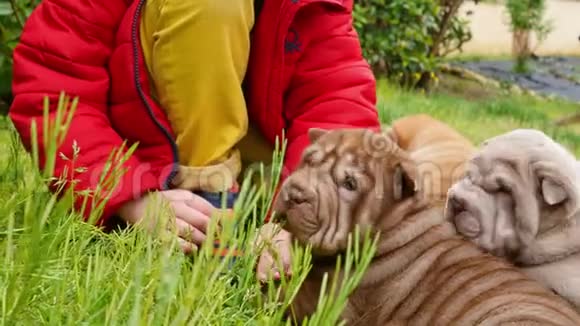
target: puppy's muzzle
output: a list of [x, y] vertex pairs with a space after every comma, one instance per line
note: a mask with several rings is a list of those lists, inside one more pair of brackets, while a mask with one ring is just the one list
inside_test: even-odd
[[302, 205], [311, 203], [315, 198], [315, 193], [313, 189], [312, 190], [308, 183], [310, 181], [304, 178], [294, 177], [290, 177], [282, 188], [281, 191], [281, 198], [284, 202], [284, 205], [288, 208], [293, 208]]
[[480, 188], [475, 185], [467, 179], [464, 179], [452, 186], [448, 194], [448, 200], [445, 213], [446, 219], [452, 222], [459, 233], [468, 238], [475, 239], [482, 235], [484, 231], [483, 223], [492, 221], [484, 221], [485, 217], [494, 214], [493, 210], [495, 207], [491, 196]]

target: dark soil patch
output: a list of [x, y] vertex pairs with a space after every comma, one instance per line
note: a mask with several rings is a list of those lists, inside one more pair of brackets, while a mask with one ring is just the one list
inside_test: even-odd
[[515, 73], [513, 70], [513, 62], [508, 60], [502, 61], [489, 60], [491, 61], [454, 62], [453, 64], [469, 69], [487, 77], [492, 78], [505, 83], [515, 84], [525, 89], [528, 89], [547, 96], [554, 95], [573, 101], [580, 101], [580, 58], [564, 57], [543, 57], [530, 61], [530, 73]]

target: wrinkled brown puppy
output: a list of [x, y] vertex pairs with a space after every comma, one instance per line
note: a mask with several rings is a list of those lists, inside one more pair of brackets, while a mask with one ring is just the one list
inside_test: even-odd
[[457, 235], [452, 224], [444, 220], [443, 207], [429, 205], [422, 195], [415, 164], [410, 156], [385, 135], [355, 129], [326, 131], [314, 129], [309, 132], [312, 144], [305, 152], [299, 167], [283, 183], [275, 204], [275, 211], [287, 218], [284, 226], [299, 243], [313, 245], [313, 267], [293, 303], [293, 313], [300, 320], [314, 311], [324, 273], [334, 274], [333, 258], [345, 251], [348, 233], [358, 224], [360, 228], [381, 233], [376, 255], [356, 290], [351, 295], [342, 316], [348, 325], [384, 325], [391, 322], [406, 325], [492, 325], [511, 322], [518, 325], [580, 325], [580, 317], [570, 304], [502, 259], [486, 254], [474, 244]]
[[492, 254], [506, 258], [521, 266], [525, 272], [552, 288], [580, 308], [580, 223], [580, 170], [574, 156], [559, 144], [540, 131], [531, 129], [519, 129], [498, 136], [486, 141], [470, 163], [466, 177], [452, 186], [449, 192], [446, 216], [456, 225], [458, 232]]
[[[396, 119], [390, 126], [386, 126], [387, 134], [402, 149], [408, 152], [416, 166], [418, 178], [422, 183], [423, 194], [431, 203], [439, 205], [445, 205], [449, 187], [463, 176], [466, 163], [475, 152], [476, 148], [471, 141], [447, 124], [426, 114], [415, 114]], [[271, 246], [261, 254], [257, 268], [257, 273], [259, 281], [266, 281], [270, 272], [275, 279], [279, 279], [281, 273], [291, 274], [290, 267], [291, 263], [290, 246], [290, 240], [287, 232], [283, 231], [276, 234], [272, 233], [274, 225], [266, 224], [261, 231], [261, 239], [267, 239], [271, 241]], [[279, 271], [274, 258], [277, 254], [281, 259], [281, 266], [283, 270]]]
[[388, 134], [398, 145], [402, 149], [409, 153], [416, 165], [422, 184], [423, 194], [438, 204], [445, 204], [449, 187], [463, 176], [466, 162], [475, 154], [476, 149], [472, 142], [456, 130], [443, 122], [426, 114], [408, 115], [392, 122]]

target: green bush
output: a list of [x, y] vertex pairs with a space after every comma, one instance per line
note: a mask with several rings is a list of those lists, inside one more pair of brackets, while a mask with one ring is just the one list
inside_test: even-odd
[[531, 34], [535, 33], [538, 43], [538, 45], [546, 39], [548, 35], [552, 30], [552, 22], [545, 19], [546, 5], [546, 0], [507, 0], [505, 4], [507, 10], [509, 14], [509, 20], [511, 29], [513, 33], [513, 50], [515, 58], [514, 71], [524, 73], [529, 71], [528, 60], [534, 51], [530, 46]]
[[0, 3], [0, 113], [5, 113], [11, 100], [12, 61], [12, 52], [19, 39], [24, 23], [31, 12], [41, 0], [8, 0], [10, 1]]
[[544, 33], [548, 28], [548, 24], [544, 20], [544, 16], [546, 9], [546, 0], [506, 0], [506, 7], [509, 13], [511, 26], [514, 29], [535, 31], [539, 33]]
[[428, 85], [438, 65], [440, 58], [455, 50], [460, 50], [462, 45], [471, 38], [471, 34], [467, 27], [467, 22], [456, 15], [463, 0], [417, 0], [413, 1], [403, 0], [362, 0], [355, 4], [354, 13], [355, 27], [361, 39], [364, 55], [377, 73], [383, 74], [409, 87], [419, 86], [424, 87]]

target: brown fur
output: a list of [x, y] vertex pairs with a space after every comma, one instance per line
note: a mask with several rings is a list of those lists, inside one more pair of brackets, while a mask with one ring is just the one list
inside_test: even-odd
[[393, 122], [388, 135], [397, 143], [399, 147], [409, 153], [416, 164], [422, 185], [423, 193], [437, 204], [445, 204], [447, 192], [451, 185], [461, 178], [464, 174], [466, 162], [474, 155], [476, 149], [472, 142], [447, 124], [426, 114], [408, 115]]
[[293, 303], [293, 312], [299, 321], [315, 310], [323, 274], [334, 270], [333, 258], [345, 250], [348, 233], [358, 224], [364, 231], [381, 232], [376, 255], [356, 290], [352, 293], [341, 317], [350, 325], [384, 325], [388, 323], [403, 325], [494, 325], [506, 323], [521, 325], [580, 325], [580, 317], [567, 302], [502, 259], [486, 254], [474, 244], [457, 235], [452, 224], [445, 220], [442, 206], [431, 204], [423, 195], [415, 164], [411, 156], [386, 136], [359, 129], [326, 131], [314, 129], [309, 133], [313, 144], [306, 150], [299, 166], [283, 183], [273, 209], [287, 220], [284, 226], [298, 243], [313, 245], [313, 267]]
[[[397, 143], [400, 148], [408, 152], [416, 164], [419, 175], [418, 179], [423, 181], [421, 187], [426, 198], [432, 203], [438, 205], [445, 205], [448, 188], [464, 174], [465, 164], [475, 151], [475, 146], [457, 131], [448, 125], [426, 114], [417, 114], [403, 117], [394, 121], [391, 126], [386, 126], [388, 136]], [[276, 279], [280, 278], [280, 273], [291, 274], [290, 238], [286, 231], [278, 231], [277, 226], [269, 223], [262, 227], [260, 241], [268, 240], [267, 250], [261, 252], [257, 267], [257, 276], [260, 281], [265, 282], [271, 273]], [[281, 259], [279, 267], [273, 256], [277, 256]], [[277, 232], [273, 233], [274, 228]], [[280, 266], [283, 270], [279, 271]]]

